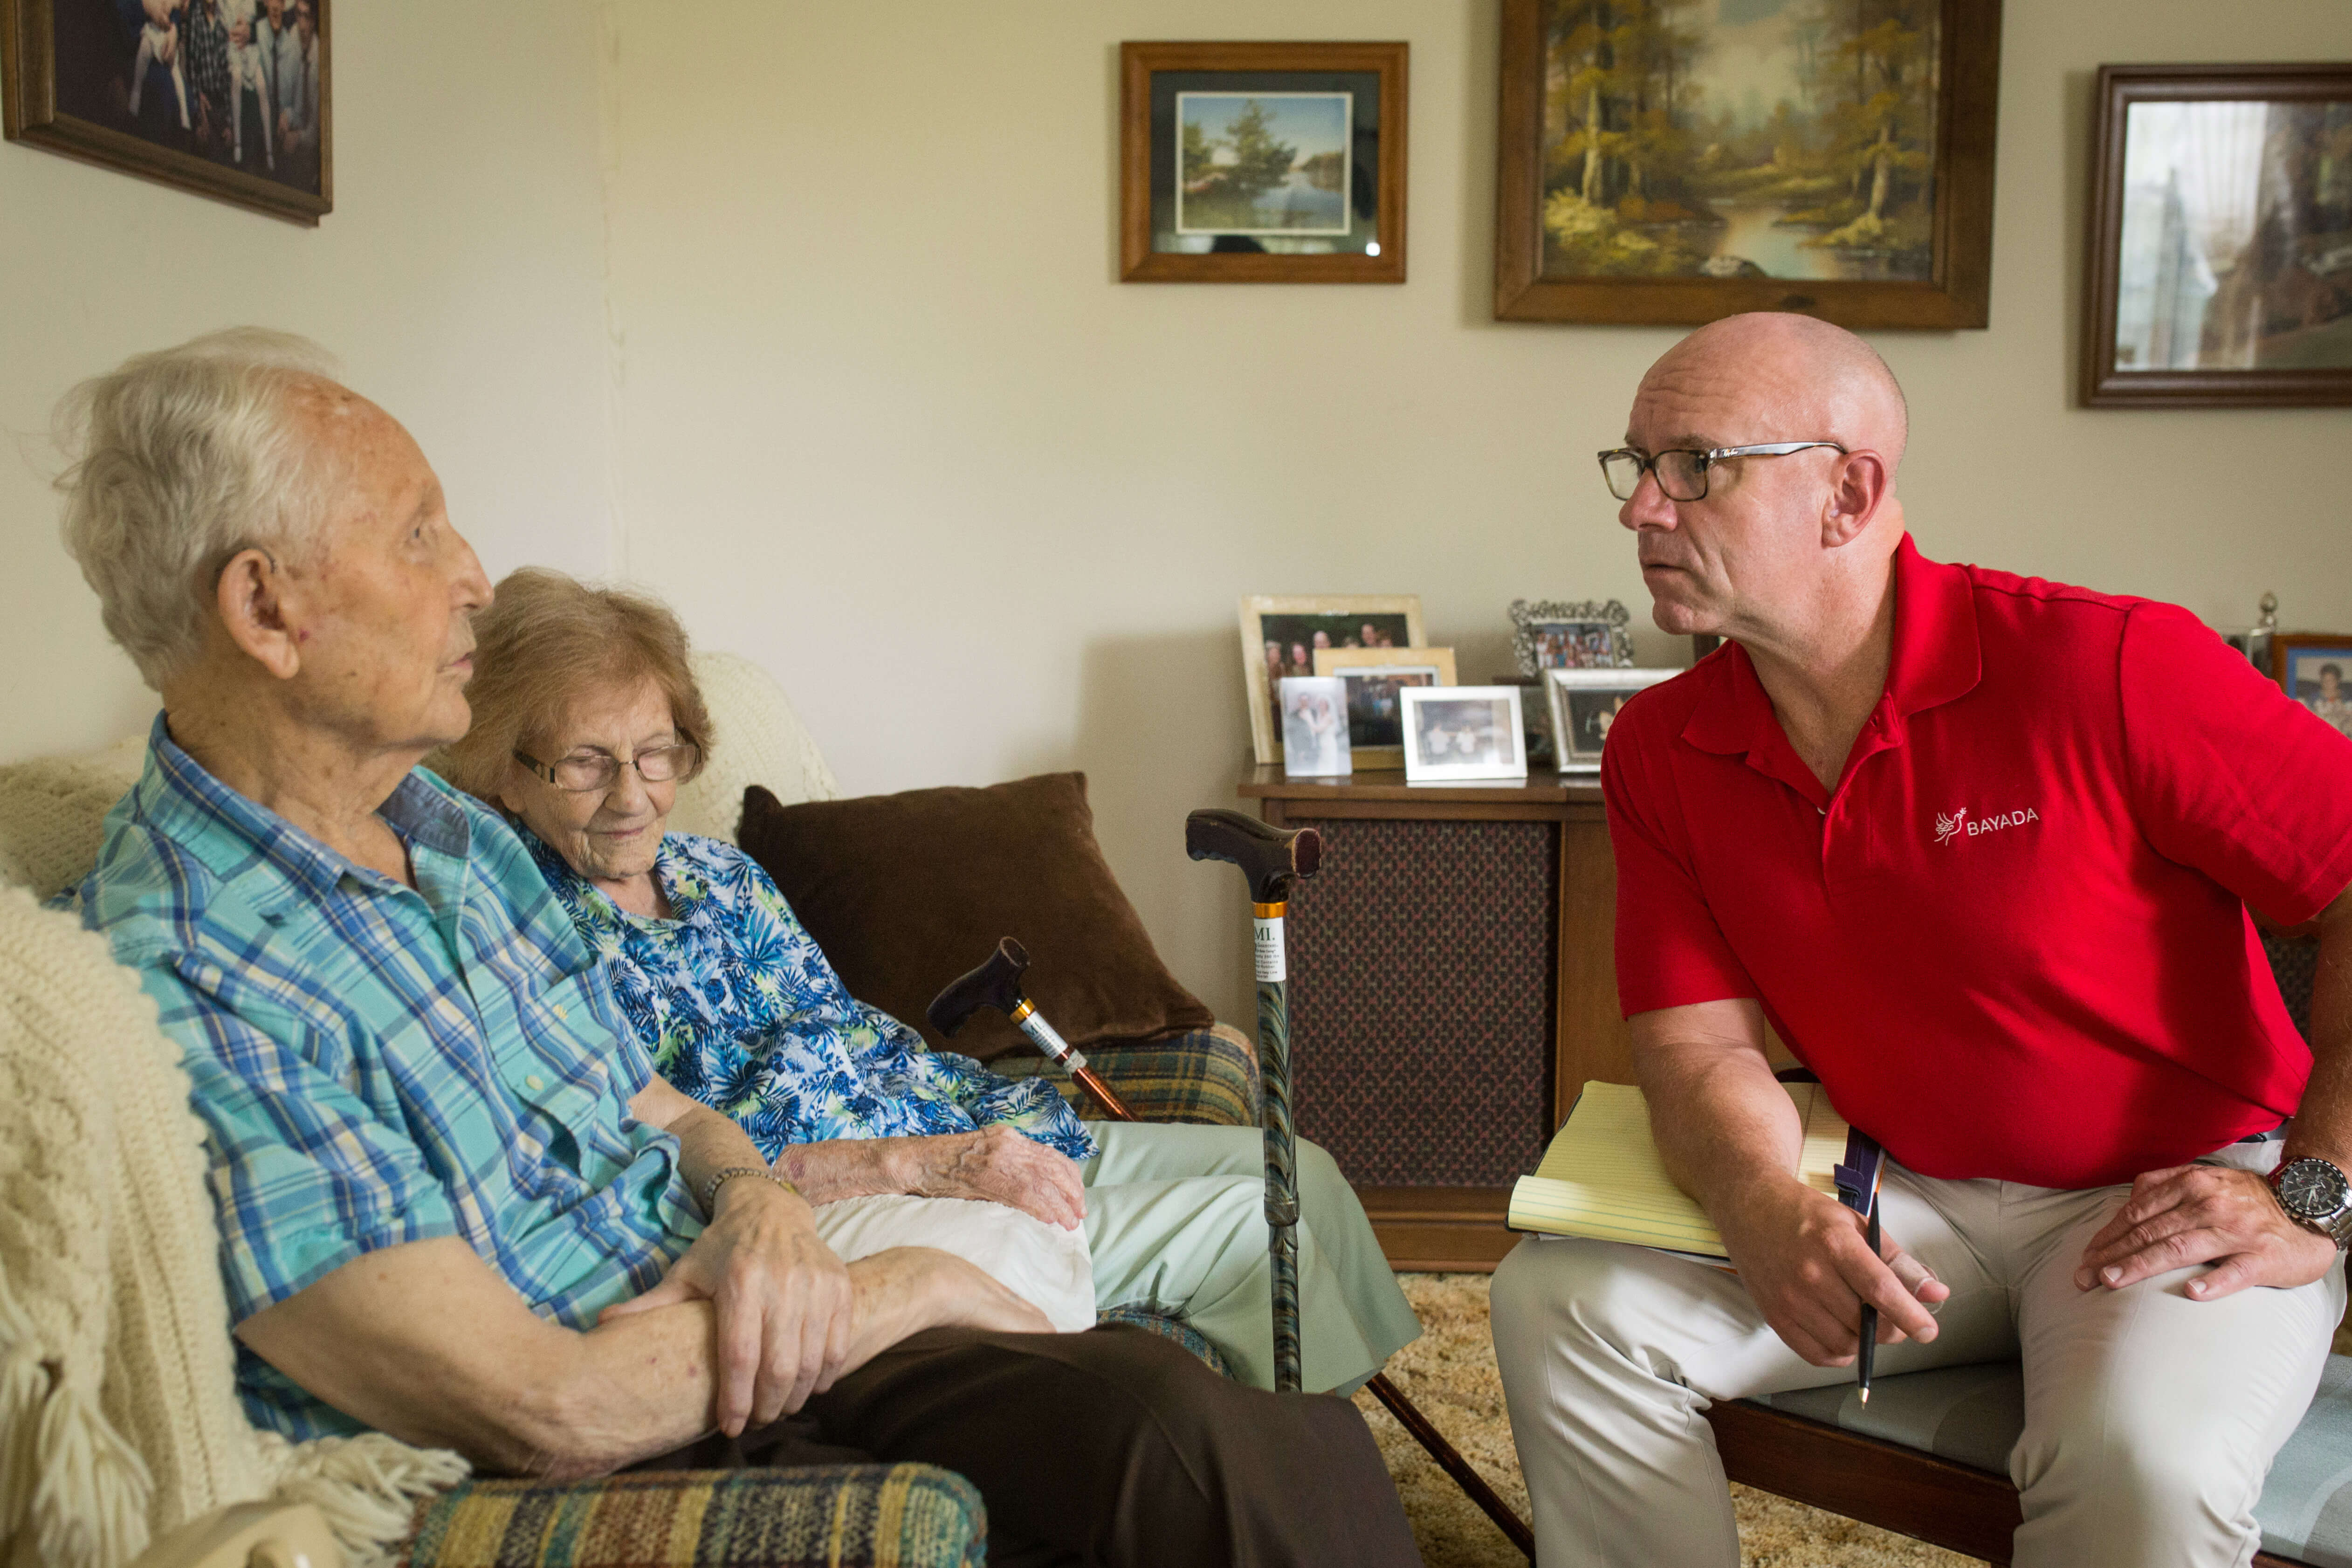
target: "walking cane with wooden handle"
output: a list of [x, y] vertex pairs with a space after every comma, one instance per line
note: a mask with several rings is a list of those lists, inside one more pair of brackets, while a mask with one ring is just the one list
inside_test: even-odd
[[[1321, 864], [1322, 837], [1314, 827], [1284, 830], [1232, 809], [1202, 809], [1191, 813], [1186, 821], [1186, 848], [1191, 858], [1222, 860], [1240, 867], [1250, 887], [1257, 986], [1259, 1058], [1265, 1109], [1265, 1184], [1277, 1388], [1294, 1392], [1302, 1386], [1296, 1234], [1298, 1211], [1288, 1071], [1290, 1049], [1287, 1002], [1286, 906], [1294, 884], [1314, 876]], [[1533, 1560], [1534, 1540], [1530, 1527], [1515, 1514], [1469, 1463], [1384, 1373], [1375, 1373], [1365, 1385], [1519, 1549]]]
[[1031, 962], [1024, 945], [1012, 937], [1003, 937], [987, 960], [943, 989], [926, 1010], [929, 1022], [943, 1035], [951, 1038], [976, 1010], [986, 1005], [1003, 1012], [1047, 1058], [1063, 1067], [1115, 1120], [1132, 1121], [1139, 1118], [1090, 1068], [1084, 1055], [1069, 1046], [1024, 996], [1020, 977]]

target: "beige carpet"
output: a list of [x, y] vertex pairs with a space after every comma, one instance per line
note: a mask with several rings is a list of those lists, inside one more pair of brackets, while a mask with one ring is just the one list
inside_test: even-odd
[[[1487, 1276], [1477, 1274], [1402, 1274], [1399, 1280], [1424, 1326], [1425, 1333], [1390, 1363], [1388, 1375], [1489, 1480], [1508, 1503], [1525, 1518], [1528, 1503], [1514, 1450], [1488, 1331]], [[1742, 1536], [1744, 1568], [1974, 1568], [1977, 1561], [1735, 1485], [1731, 1489]], [[1397, 1482], [1428, 1568], [1525, 1568], [1526, 1559], [1368, 1393], [1357, 1396]]]

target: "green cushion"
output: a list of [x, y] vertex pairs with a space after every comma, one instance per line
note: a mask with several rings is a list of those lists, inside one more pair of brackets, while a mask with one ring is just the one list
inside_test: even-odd
[[421, 1506], [416, 1531], [398, 1559], [402, 1568], [978, 1568], [985, 1561], [986, 1513], [977, 1489], [960, 1475], [930, 1466], [875, 1464], [711, 1471], [635, 1472], [573, 1485], [498, 1479], [469, 1481]]
[[[2009, 1453], [2024, 1426], [2022, 1373], [2013, 1362], [1938, 1369], [1874, 1380], [1871, 1404], [1863, 1406], [1850, 1383], [1770, 1395], [1752, 1403], [1936, 1455], [1957, 1463], [2006, 1476]], [[2275, 1459], [2255, 1510], [2267, 1552], [2319, 1568], [2352, 1568], [2352, 1356], [2330, 1356], [2311, 1408]]]

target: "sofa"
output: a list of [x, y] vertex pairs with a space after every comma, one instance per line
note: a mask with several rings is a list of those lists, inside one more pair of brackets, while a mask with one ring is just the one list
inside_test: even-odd
[[[955, 1473], [921, 1464], [829, 1466], [783, 1472], [635, 1473], [576, 1486], [473, 1477], [458, 1455], [418, 1450], [380, 1435], [294, 1445], [247, 1425], [233, 1390], [233, 1352], [197, 1118], [186, 1108], [187, 1079], [138, 982], [76, 918], [40, 902], [79, 880], [96, 858], [104, 815], [138, 775], [143, 733], [97, 752], [0, 767], [0, 1100], [15, 1121], [0, 1139], [0, 1560], [79, 1568], [246, 1563], [252, 1542], [278, 1541], [283, 1560], [302, 1542], [331, 1538], [346, 1560], [426, 1567], [698, 1563], [958, 1568], [985, 1561], [986, 1514], [975, 1488]], [[731, 840], [744, 788], [756, 782], [786, 803], [836, 798], [839, 787], [780, 688], [748, 660], [706, 653], [695, 664], [722, 742], [704, 773], [681, 791], [672, 826]], [[1096, 1068], [1157, 1118], [1254, 1122], [1257, 1083], [1247, 1039], [1223, 1028], [1094, 1055]], [[1217, 1365], [1213, 1351], [1181, 1321], [1146, 1321]]]

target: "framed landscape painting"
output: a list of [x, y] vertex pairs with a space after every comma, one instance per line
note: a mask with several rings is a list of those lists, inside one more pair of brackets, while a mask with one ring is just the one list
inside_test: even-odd
[[1408, 45], [1401, 42], [1129, 42], [1122, 45], [1120, 278], [1126, 281], [1403, 282]]
[[2097, 76], [2081, 388], [2086, 406], [2327, 405], [2352, 403], [2352, 64], [2104, 66]]
[[1853, 328], [1984, 328], [1988, 320], [2000, 0], [1504, 0], [1495, 316], [1506, 320], [1695, 324], [1759, 309], [1802, 311]]

